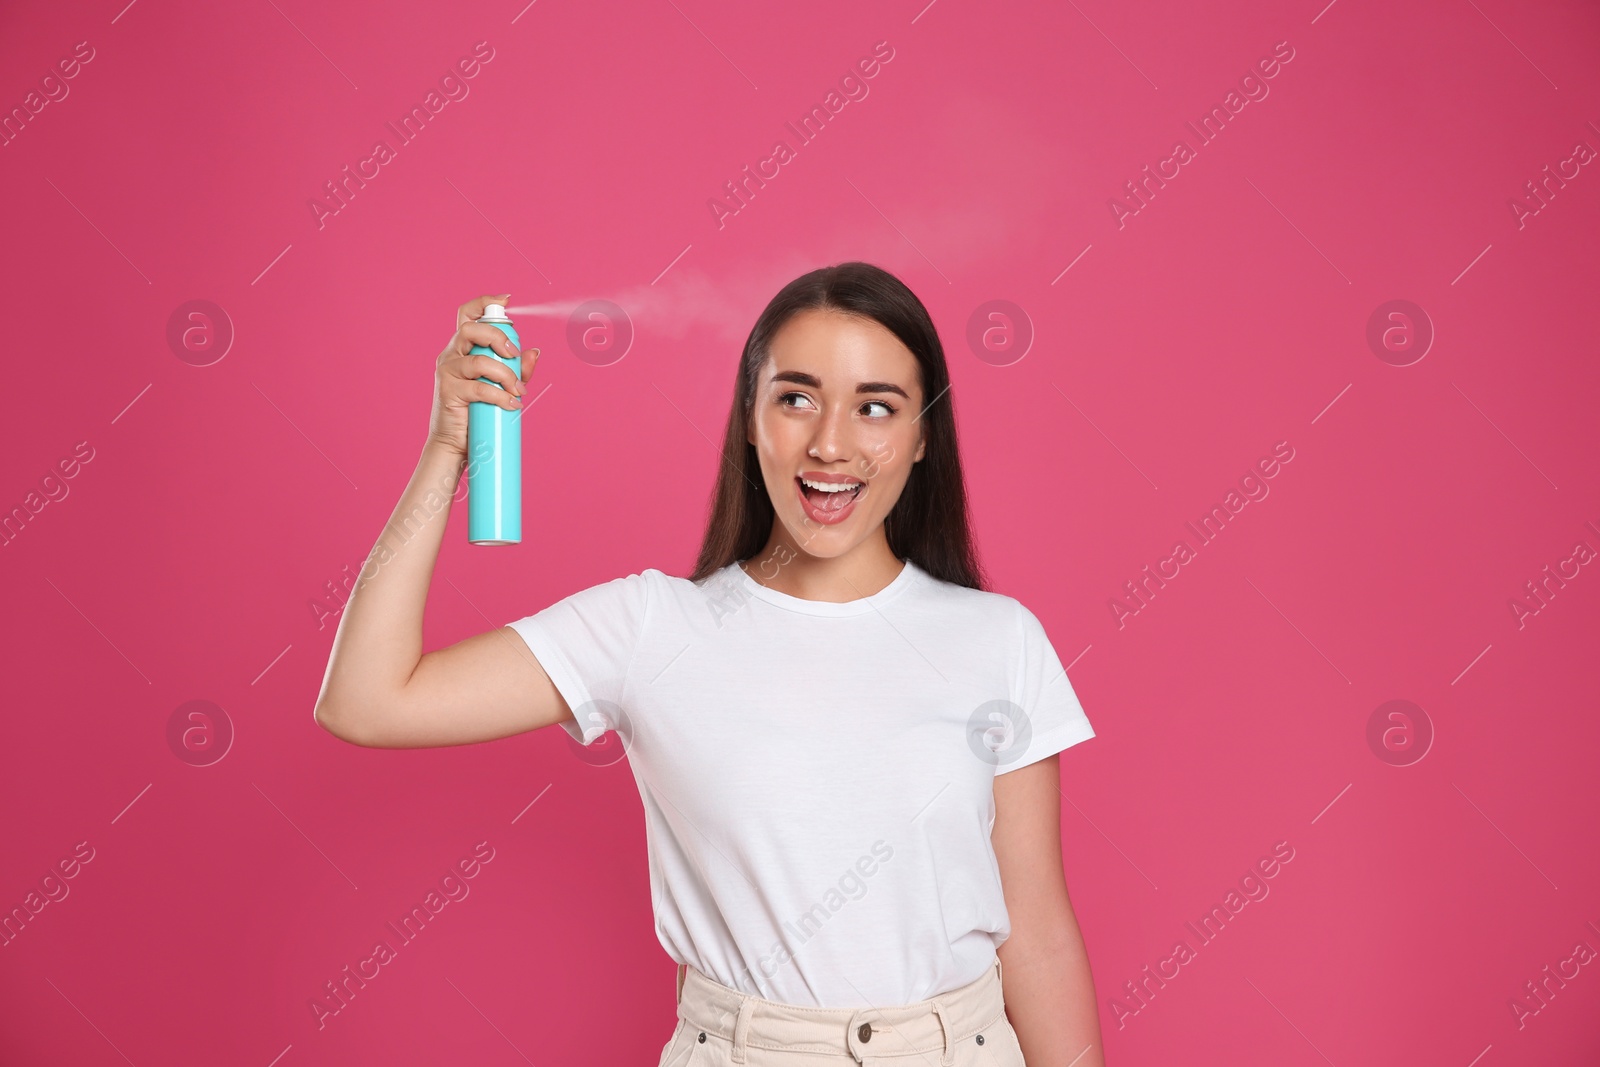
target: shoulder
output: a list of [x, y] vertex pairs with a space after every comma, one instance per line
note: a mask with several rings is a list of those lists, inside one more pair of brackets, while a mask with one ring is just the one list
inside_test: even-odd
[[579, 593], [597, 599], [629, 604], [642, 611], [653, 604], [665, 602], [692, 592], [696, 587], [686, 579], [669, 574], [653, 567], [648, 567], [595, 584]]
[[1045, 627], [1037, 615], [1018, 598], [1001, 592], [977, 589], [942, 581], [924, 572], [923, 588], [937, 606], [935, 610], [953, 632], [964, 634], [972, 645], [986, 647], [1004, 655], [1013, 663], [1024, 665], [1049, 655], [1053, 647]]
[[981, 626], [988, 630], [1014, 638], [1031, 614], [1017, 599], [999, 592], [973, 588], [940, 580], [923, 570], [922, 575], [923, 595], [941, 608], [948, 611], [967, 626]]
[[609, 613], [642, 618], [653, 603], [670, 596], [675, 588], [674, 583], [685, 581], [666, 574], [655, 568], [646, 568], [620, 576], [581, 584], [578, 588], [552, 604], [552, 608], [563, 607], [585, 613]]
[[658, 617], [663, 613], [682, 613], [706, 602], [708, 598], [728, 595], [728, 587], [737, 587], [737, 581], [727, 573], [727, 567], [700, 582], [651, 567], [643, 569], [617, 581], [628, 585], [631, 595], [648, 608], [651, 615]]
[[702, 596], [704, 583], [695, 583], [687, 577], [668, 573], [656, 568], [646, 568], [639, 572], [628, 576], [627, 580], [639, 583], [642, 588], [648, 590], [650, 594], [665, 599], [683, 599]]
[[678, 591], [680, 585], [689, 589], [695, 588], [687, 579], [668, 574], [654, 567], [648, 567], [596, 583], [587, 588], [609, 588], [634, 591], [638, 593]]

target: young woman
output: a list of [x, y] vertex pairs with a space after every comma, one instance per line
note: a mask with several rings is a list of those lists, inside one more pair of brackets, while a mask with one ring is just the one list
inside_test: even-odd
[[471, 345], [518, 354], [501, 332], [474, 320], [509, 295], [481, 297], [459, 308], [456, 332], [439, 357], [430, 432], [416, 471], [344, 610], [314, 716], [341, 739], [376, 747], [445, 746], [490, 740], [557, 723], [586, 746], [610, 727], [620, 735], [645, 807], [656, 934], [678, 966], [678, 1023], [659, 1060], [663, 1067], [895, 1064], [1098, 1067], [1103, 1061], [1091, 973], [1062, 874], [1057, 754], [1094, 734], [1039, 620], [1015, 599], [985, 590], [971, 543], [947, 367], [938, 333], [920, 300], [892, 274], [858, 261], [815, 270], [784, 286], [755, 322], [739, 364], [710, 519], [694, 573], [685, 579], [652, 568], [582, 590], [535, 614], [427, 654], [421, 650], [424, 601], [465, 452], [468, 402], [518, 406], [534, 362], [525, 359], [523, 380]]

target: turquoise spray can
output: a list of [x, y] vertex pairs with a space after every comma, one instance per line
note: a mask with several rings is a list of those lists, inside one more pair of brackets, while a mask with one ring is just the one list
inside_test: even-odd
[[[521, 543], [521, 408], [512, 411], [487, 402], [470, 402], [468, 414], [468, 539], [471, 544], [504, 545]], [[501, 304], [489, 304], [478, 321], [499, 328], [521, 350], [520, 338]], [[505, 358], [485, 346], [473, 345], [470, 354], [494, 357], [521, 377], [521, 357]], [[504, 387], [488, 378], [478, 378], [498, 388]]]

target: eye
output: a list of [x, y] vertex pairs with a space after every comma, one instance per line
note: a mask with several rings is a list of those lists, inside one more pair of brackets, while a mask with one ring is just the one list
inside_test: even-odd
[[[792, 391], [780, 394], [776, 399], [777, 404], [797, 410], [803, 410], [802, 401], [804, 406], [814, 407], [813, 401], [806, 393]], [[870, 400], [863, 403], [862, 410], [868, 413], [873, 419], [883, 419], [896, 414], [896, 408], [882, 400]], [[868, 410], [875, 407], [881, 409], [881, 413]]]
[[781, 406], [796, 407], [786, 402], [791, 398], [798, 398], [805, 401], [808, 405], [811, 403], [810, 399], [806, 394], [799, 392], [786, 392], [777, 397], [777, 403]]

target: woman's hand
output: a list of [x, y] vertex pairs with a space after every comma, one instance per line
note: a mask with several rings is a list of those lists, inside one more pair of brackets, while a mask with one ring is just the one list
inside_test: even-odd
[[[472, 402], [489, 402], [513, 411], [521, 407], [524, 386], [537, 360], [537, 353], [523, 360], [520, 379], [508, 366], [487, 355], [469, 355], [473, 345], [482, 345], [507, 358], [523, 355], [508, 336], [494, 326], [476, 322], [490, 303], [506, 304], [510, 294], [482, 296], [458, 308], [456, 332], [439, 355], [436, 367], [436, 384], [430, 420], [428, 439], [463, 457], [467, 454], [468, 405]], [[481, 377], [499, 383], [501, 387], [477, 380]]]

